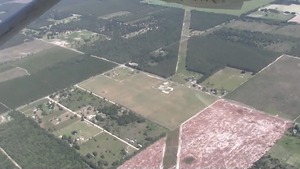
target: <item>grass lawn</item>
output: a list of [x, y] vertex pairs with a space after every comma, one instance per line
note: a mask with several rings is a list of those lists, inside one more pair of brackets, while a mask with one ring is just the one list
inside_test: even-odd
[[243, 74], [241, 74], [241, 71], [243, 70], [239, 70], [234, 68], [227, 67], [217, 72], [201, 83], [201, 85], [206, 87], [209, 88], [213, 88], [218, 90], [222, 90], [223, 89], [227, 91], [232, 91], [234, 90], [242, 84], [249, 80], [252, 77], [251, 72], [246, 72]]
[[122, 153], [122, 149], [127, 151], [126, 155], [129, 155], [136, 151], [124, 143], [120, 141], [106, 133], [101, 133], [91, 140], [88, 141], [80, 145], [80, 151], [79, 149], [80, 154], [85, 155], [89, 153], [97, 152], [97, 156], [92, 157], [90, 160], [96, 163], [100, 160], [108, 161], [108, 165], [103, 167], [107, 168], [111, 167], [112, 163], [121, 159], [122, 159], [125, 154]]
[[274, 115], [278, 115], [283, 118], [291, 120], [295, 120], [300, 114], [299, 111], [300, 107], [299, 102], [300, 101], [299, 78], [300, 71], [299, 67], [300, 63], [300, 59], [286, 56], [283, 56], [273, 64], [255, 76], [250, 80], [237, 89], [227, 95], [228, 98], [234, 100], [244, 103], [255, 108], [266, 112]]
[[174, 90], [167, 94], [156, 88], [155, 87], [167, 81], [165, 81], [141, 72], [133, 76], [132, 76], [121, 82], [115, 80], [102, 75], [97, 76], [81, 83], [78, 85], [80, 86], [117, 103], [123, 105], [149, 119], [170, 129], [174, 129], [190, 117], [212, 103], [217, 98], [194, 90], [181, 85], [169, 82], [173, 85]]
[[[77, 121], [79, 122], [73, 123], [61, 129], [54, 132], [53, 134], [57, 136], [59, 136], [66, 135], [67, 137], [70, 136], [73, 138], [76, 138], [83, 137], [85, 141], [94, 136], [102, 132], [102, 130], [92, 125], [82, 121]], [[76, 134], [72, 134], [73, 131], [75, 131], [78, 133]]]
[[167, 134], [166, 145], [166, 149], [165, 151], [163, 165], [164, 163], [164, 168], [171, 168], [175, 166], [176, 166], [177, 162], [177, 156], [179, 140], [179, 128], [172, 131], [171, 131]]
[[279, 159], [297, 168], [300, 168], [300, 160], [299, 162], [300, 156], [300, 138], [298, 137], [286, 135], [280, 140], [279, 140], [277, 144], [271, 148], [272, 149], [268, 152], [271, 156]]
[[[244, 13], [248, 12], [252, 10], [260, 7], [270, 3], [274, 1], [275, 0], [263, 0], [257, 1], [255, 0], [245, 1], [244, 4], [241, 9], [237, 10], [233, 9], [219, 9], [201, 8], [186, 6], [184, 6], [180, 4], [172, 3], [168, 3], [161, 0], [147, 0], [146, 3], [158, 5], [173, 7], [187, 9], [191, 9], [205, 12], [209, 12], [216, 13], [232, 15], [239, 16]], [[169, 1], [171, 0], [167, 0], [165, 1]]]

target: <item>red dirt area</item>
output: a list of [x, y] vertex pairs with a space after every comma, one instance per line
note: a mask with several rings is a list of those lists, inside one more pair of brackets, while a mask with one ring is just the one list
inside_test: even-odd
[[124, 164], [117, 168], [120, 169], [139, 169], [143, 168], [148, 169], [156, 169], [163, 168], [163, 154], [164, 156], [166, 138], [163, 138], [161, 139], [150, 146], [135, 156], [124, 163]]
[[179, 145], [179, 168], [189, 169], [190, 168], [194, 169], [199, 168], [223, 168], [250, 168], [254, 162], [260, 159], [274, 144], [276, 140], [280, 139], [291, 124], [288, 122], [239, 104], [223, 100], [219, 100], [209, 107], [198, 114], [190, 120], [182, 124]]

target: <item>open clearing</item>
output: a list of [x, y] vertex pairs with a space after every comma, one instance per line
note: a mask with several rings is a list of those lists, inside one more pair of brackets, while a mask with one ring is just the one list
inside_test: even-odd
[[6, 63], [4, 62], [14, 61], [34, 54], [49, 48], [50, 48], [54, 46], [50, 44], [39, 40], [35, 40], [27, 42], [20, 44], [20, 45], [4, 49], [0, 51], [0, 63]]
[[179, 145], [179, 168], [244, 168], [248, 168], [269, 150], [276, 140], [280, 139], [291, 124], [286, 121], [276, 118], [242, 105], [223, 100], [219, 100], [211, 106], [194, 117], [190, 120], [184, 123], [181, 127]]
[[252, 77], [251, 72], [244, 72], [242, 75], [242, 70], [237, 69], [228, 67], [225, 67], [225, 68], [217, 72], [200, 84], [205, 87], [211, 89], [216, 89], [222, 92], [217, 92], [219, 93], [224, 92], [220, 90], [226, 90], [224, 91], [228, 92], [232, 91], [247, 81]]
[[164, 138], [161, 139], [144, 150], [129, 160], [119, 167], [117, 168], [120, 169], [138, 168], [157, 169], [162, 168], [163, 162], [163, 157], [165, 149], [165, 143], [166, 139]]
[[[107, 165], [103, 164], [105, 169], [106, 168], [112, 167], [113, 162], [117, 162], [121, 159], [133, 153], [135, 150], [126, 144], [120, 141], [108, 134], [103, 132], [90, 140], [80, 145], [80, 150], [79, 152], [83, 155], [85, 155], [89, 153], [91, 154], [96, 151], [97, 155], [92, 157], [90, 160], [96, 163], [100, 160], [102, 161], [106, 161], [108, 163], [106, 164]], [[118, 163], [117, 163], [113, 165], [118, 165]]]
[[54, 135], [58, 136], [62, 136], [65, 135], [68, 137], [70, 136], [75, 139], [79, 138], [80, 140], [80, 142], [82, 142], [86, 141], [90, 139], [94, 136], [102, 132], [102, 130], [98, 128], [93, 125], [90, 124], [83, 121], [79, 121], [77, 122], [67, 126], [66, 127], [54, 132]]
[[119, 104], [123, 105], [149, 119], [170, 129], [174, 129], [190, 117], [212, 103], [217, 98], [188, 88], [178, 84], [163, 80], [157, 77], [140, 72], [137, 73], [120, 82], [104, 75], [100, 75], [87, 80], [78, 85], [94, 93]]
[[255, 76], [250, 80], [231, 93], [229, 93], [226, 97], [246, 104], [273, 115], [278, 115], [283, 118], [294, 120], [300, 115], [299, 111], [300, 107], [299, 103], [300, 99], [299, 81], [300, 69], [300, 59], [283, 55], [274, 63], [270, 66], [266, 68]]
[[29, 72], [24, 69], [20, 68], [21, 67], [16, 67], [0, 73], [0, 83], [6, 81], [14, 79], [20, 77], [28, 75], [30, 75]]
[[177, 156], [179, 140], [179, 128], [176, 129], [167, 133], [166, 145], [163, 162], [163, 166], [165, 169], [169, 169], [175, 167], [177, 163]]
[[98, 18], [105, 19], [113, 19], [111, 18], [123, 16], [125, 15], [126, 16], [132, 13], [128, 11], [119, 11], [117, 12], [116, 12], [102, 16], [101, 16]]
[[[275, 0], [263, 0], [255, 1], [257, 0], [244, 1], [244, 3], [241, 9], [219, 9], [201, 8], [186, 6], [180, 5], [182, 4], [172, 3], [168, 3], [161, 0], [145, 0], [141, 2], [143, 3], [166, 6], [179, 8], [196, 10], [205, 12], [209, 12], [216, 13], [232, 15], [239, 16], [244, 13], [248, 12], [252, 10], [270, 3], [274, 1]], [[169, 0], [164, 0], [167, 1], [171, 1]], [[179, 0], [176, 1], [180, 2]]]

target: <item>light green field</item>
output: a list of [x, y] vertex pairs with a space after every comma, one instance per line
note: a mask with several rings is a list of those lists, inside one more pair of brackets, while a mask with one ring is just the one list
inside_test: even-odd
[[104, 75], [108, 77], [112, 78], [118, 81], [122, 81], [137, 73], [139, 71], [126, 67], [118, 67], [110, 71], [105, 73]]
[[218, 90], [224, 89], [228, 91], [232, 91], [247, 81], [252, 77], [251, 72], [246, 72], [245, 74], [241, 74], [241, 70], [228, 67], [225, 68], [217, 72], [201, 83], [201, 85], [206, 87], [209, 88], [219, 89]]
[[[148, 2], [150, 4], [166, 6], [171, 7], [181, 8], [185, 9], [196, 10], [206, 12], [210, 12], [223, 14], [227, 14], [232, 15], [239, 16], [244, 13], [248, 12], [252, 10], [261, 7], [274, 1], [276, 0], [258, 0], [260, 1], [255, 0], [245, 1], [244, 4], [241, 9], [237, 10], [231, 9], [218, 9], [202, 8], [198, 8], [194, 7], [184, 6], [180, 4], [173, 3], [169, 3], [159, 0], [147, 0], [146, 3]], [[144, 0], [143, 2], [145, 3]]]
[[283, 21], [287, 21], [293, 18], [295, 16], [293, 15], [286, 15], [282, 13], [283, 12], [277, 13], [267, 12], [267, 13], [259, 11], [255, 11], [257, 12], [254, 12], [248, 15], [250, 17], [256, 18], [267, 19], [276, 20]]
[[291, 165], [297, 167], [295, 168], [300, 168], [300, 140], [299, 138], [294, 136], [290, 136], [286, 135], [280, 140], [279, 140], [277, 144], [271, 148], [271, 149], [268, 153], [273, 157], [277, 158]]
[[132, 154], [135, 150], [124, 143], [120, 141], [106, 133], [103, 132], [92, 139], [80, 145], [80, 149], [79, 151], [82, 155], [86, 155], [88, 153], [97, 152], [97, 156], [92, 157], [91, 160], [92, 161], [96, 163], [100, 160], [103, 160], [108, 162], [108, 166], [104, 166], [105, 168], [109, 168], [113, 162], [114, 162], [123, 158], [123, 156], [121, 152], [122, 149], [126, 150], [129, 153], [125, 154], [128, 155]]
[[[78, 122], [72, 124], [66, 127], [54, 132], [53, 134], [57, 136], [59, 136], [66, 135], [67, 137], [70, 136], [73, 138], [83, 137], [84, 139], [85, 140], [86, 140], [102, 132], [102, 130], [92, 125], [82, 121], [78, 121]], [[72, 135], [73, 130], [74, 131], [77, 131], [77, 133], [76, 135]]]
[[102, 75], [97, 76], [81, 83], [78, 85], [94, 93], [102, 96], [117, 103], [121, 104], [149, 119], [170, 129], [174, 129], [186, 120], [209, 105], [217, 99], [214, 97], [194, 90], [178, 84], [169, 82], [174, 86], [174, 90], [167, 94], [154, 87], [166, 81], [140, 72], [120, 82]]

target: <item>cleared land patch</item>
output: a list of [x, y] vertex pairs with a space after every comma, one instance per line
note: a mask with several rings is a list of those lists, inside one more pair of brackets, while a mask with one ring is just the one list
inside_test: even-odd
[[[133, 76], [129, 77], [125, 80], [121, 82], [114, 80], [103, 75], [100, 75], [87, 80], [78, 85], [96, 94], [127, 107], [135, 112], [139, 113], [143, 116], [148, 118], [153, 121], [171, 129], [175, 129], [177, 127], [184, 121], [213, 102], [216, 98], [212, 96], [193, 90], [178, 84], [163, 80], [154, 76], [139, 72]], [[174, 85], [169, 88], [163, 84], [168, 82], [168, 85]], [[161, 89], [159, 89], [160, 84], [163, 85]]]
[[119, 169], [138, 168], [149, 168], [147, 169], [153, 168], [157, 169], [162, 167], [163, 163], [163, 158], [165, 146], [165, 142], [166, 140], [167, 139], [163, 138], [161, 139], [144, 150], [129, 160], [127, 161], [119, 167], [117, 168]]
[[178, 164], [180, 168], [248, 168], [269, 150], [271, 146], [275, 144], [275, 141], [281, 138], [284, 133], [290, 126], [288, 122], [268, 115], [237, 103], [230, 102], [223, 100], [219, 100], [211, 106], [194, 117], [190, 120], [186, 122], [181, 126], [179, 146], [180, 150]]
[[0, 73], [0, 83], [6, 81], [14, 79], [20, 77], [28, 75], [30, 75], [29, 72], [24, 69], [20, 68], [21, 67], [16, 67]]
[[19, 45], [4, 49], [0, 51], [0, 63], [3, 63], [17, 60], [34, 54], [46, 49], [53, 47], [54, 46], [50, 44], [39, 40], [35, 40], [27, 42], [26, 42]]
[[250, 80], [234, 91], [226, 96], [226, 97], [246, 104], [273, 115], [278, 115], [283, 118], [294, 120], [300, 115], [299, 110], [299, 101], [300, 96], [299, 85], [299, 80], [300, 68], [299, 70], [300, 60], [297, 58], [291, 57], [283, 55], [282, 57], [278, 59], [275, 63], [265, 69]]
[[217, 72], [201, 83], [201, 85], [205, 87], [207, 90], [214, 89], [212, 90], [217, 90], [217, 94], [219, 95], [223, 95], [227, 93], [228, 92], [232, 91], [247, 81], [252, 77], [251, 72], [248, 72], [233, 68], [227, 67], [225, 67], [225, 68]]

